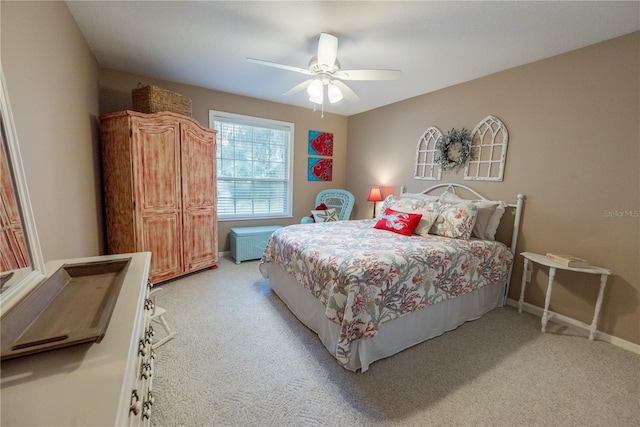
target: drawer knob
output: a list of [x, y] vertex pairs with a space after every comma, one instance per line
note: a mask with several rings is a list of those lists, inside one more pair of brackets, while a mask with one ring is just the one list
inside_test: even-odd
[[143, 405], [143, 409], [142, 418], [145, 419], [149, 419], [151, 414], [151, 405], [147, 400]]
[[151, 324], [145, 332], [145, 342], [150, 345], [152, 344], [152, 339], [151, 339], [154, 335], [155, 333], [153, 327], [152, 328]]
[[152, 364], [148, 363], [143, 363], [141, 366], [141, 379], [148, 379], [152, 377], [153, 373], [153, 369]]
[[140, 399], [138, 395], [137, 390], [133, 390], [132, 392], [130, 404], [130, 413], [133, 413], [134, 415], [138, 415], [140, 411], [141, 408]]
[[148, 354], [147, 344], [142, 340], [139, 341], [139, 346], [138, 353], [139, 355], [144, 357], [145, 356]]

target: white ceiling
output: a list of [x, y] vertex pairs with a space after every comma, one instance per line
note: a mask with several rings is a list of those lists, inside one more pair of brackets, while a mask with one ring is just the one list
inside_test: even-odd
[[337, 104], [325, 105], [325, 111], [348, 116], [602, 41], [635, 31], [640, 30], [640, 1], [613, 2], [609, 1], [546, 1], [468, 2], [446, 1], [376, 1], [372, 2], [320, 1], [67, 1], [68, 6], [101, 67], [277, 102], [312, 108], [305, 91], [284, 97], [284, 92], [308, 77], [295, 72], [261, 66], [245, 61], [249, 57], [305, 68], [316, 51], [319, 33], [327, 32], [339, 38], [338, 57], [343, 69], [381, 68], [402, 70], [402, 78], [393, 81], [347, 82], [362, 100], [353, 103], [344, 100]]

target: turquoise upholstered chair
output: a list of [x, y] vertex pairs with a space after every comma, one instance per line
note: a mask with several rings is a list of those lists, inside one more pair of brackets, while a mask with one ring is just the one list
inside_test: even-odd
[[[323, 203], [329, 208], [335, 208], [338, 214], [339, 220], [349, 220], [354, 204], [355, 199], [352, 193], [348, 191], [340, 189], [327, 189], [319, 192], [316, 198], [315, 205], [313, 208]], [[306, 216], [302, 218], [301, 223], [305, 224], [314, 222], [310, 216]]]

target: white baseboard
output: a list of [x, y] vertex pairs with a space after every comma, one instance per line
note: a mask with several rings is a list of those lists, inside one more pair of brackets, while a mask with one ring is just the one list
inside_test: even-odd
[[[606, 342], [632, 352], [636, 354], [640, 354], [640, 345], [630, 342], [614, 336], [598, 331], [597, 330], [594, 339]], [[550, 320], [556, 323], [577, 328], [586, 331], [588, 334], [590, 331], [590, 325], [569, 317], [554, 312]], [[541, 317], [543, 313], [543, 308], [524, 302], [523, 305], [523, 311]], [[507, 305], [518, 308], [518, 301], [511, 299], [507, 299]]]

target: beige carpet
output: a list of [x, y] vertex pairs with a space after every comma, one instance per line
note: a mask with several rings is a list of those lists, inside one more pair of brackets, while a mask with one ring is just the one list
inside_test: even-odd
[[178, 335], [158, 349], [153, 384], [155, 399], [151, 421], [154, 426], [514, 426], [640, 426], [640, 356], [602, 342], [590, 342], [583, 335], [555, 325], [547, 335], [540, 332], [540, 319], [507, 307], [494, 310], [478, 320], [466, 323], [458, 329], [373, 364], [365, 374], [346, 371], [329, 355], [315, 334], [302, 325], [271, 290], [267, 280], [260, 278], [257, 260], [237, 265], [225, 258], [218, 269], [204, 271], [162, 285], [158, 303], [168, 309], [167, 320]]

